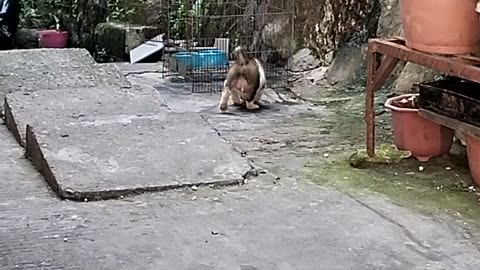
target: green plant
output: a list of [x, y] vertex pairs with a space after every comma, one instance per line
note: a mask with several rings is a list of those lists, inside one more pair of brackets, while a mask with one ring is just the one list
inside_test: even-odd
[[[136, 10], [136, 7], [128, 3], [128, 1], [116, 0], [109, 0], [107, 3], [108, 10], [109, 14], [106, 19], [106, 21], [128, 21], [131, 16], [135, 14]], [[141, 1], [135, 1], [135, 5], [139, 5]]]
[[[40, 1], [30, 0], [21, 1], [22, 8], [21, 21], [21, 26], [29, 27], [44, 28], [54, 28], [58, 30], [63, 27], [62, 23], [62, 19], [66, 16], [70, 16], [72, 14], [71, 11], [73, 4], [70, 0], [44, 0]], [[77, 0], [72, 0], [73, 2], [77, 2]]]
[[106, 10], [106, 15], [98, 14], [100, 18], [88, 18], [89, 21], [127, 21], [136, 11], [136, 7], [144, 3], [144, 0], [138, 0], [133, 2], [126, 0], [101, 0], [97, 1], [83, 0], [24, 0], [20, 2], [22, 7], [21, 22], [21, 26], [25, 27], [46, 28], [54, 28], [58, 29], [63, 28], [68, 24], [73, 22], [77, 23], [81, 23], [80, 21], [85, 14], [90, 14], [103, 6]]

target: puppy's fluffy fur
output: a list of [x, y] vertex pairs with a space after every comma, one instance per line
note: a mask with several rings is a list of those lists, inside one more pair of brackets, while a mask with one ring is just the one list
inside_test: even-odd
[[265, 88], [266, 80], [264, 69], [260, 61], [259, 60], [248, 55], [242, 47], [237, 47], [233, 52], [235, 61], [228, 71], [226, 80], [225, 80], [219, 107], [221, 111], [226, 111], [228, 108], [230, 97], [233, 104], [237, 105], [241, 105], [245, 102], [247, 109], [252, 110], [260, 109], [258, 104]]

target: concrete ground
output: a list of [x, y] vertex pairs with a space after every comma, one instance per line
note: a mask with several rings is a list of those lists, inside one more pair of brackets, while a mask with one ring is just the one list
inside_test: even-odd
[[[343, 102], [355, 98], [345, 98], [333, 107], [328, 104], [338, 102], [325, 97], [315, 101], [290, 100], [284, 95], [268, 92], [266, 109], [254, 114], [235, 109], [228, 114], [217, 113], [218, 95], [190, 94], [187, 88], [175, 87], [158, 74], [143, 67], [142, 72], [134, 72], [132, 66], [120, 67], [130, 74], [128, 78], [133, 85], [155, 88], [172, 112], [199, 116], [259, 172], [258, 177], [251, 177], [245, 185], [216, 188], [183, 189], [128, 197], [118, 200], [100, 201], [83, 203], [59, 200], [23, 156], [23, 152], [4, 126], [0, 127], [0, 269], [7, 269], [255, 269], [478, 269], [480, 265], [479, 252], [472, 222], [461, 216], [420, 211], [403, 200], [366, 189], [351, 189], [339, 184], [347, 180], [363, 182], [365, 178], [377, 179], [378, 175], [368, 170], [346, 175], [351, 171], [342, 165], [345, 158], [363, 142], [361, 117], [362, 109], [357, 106], [361, 97], [352, 103]], [[410, 170], [404, 175], [391, 182], [413, 182]], [[402, 185], [398, 184], [395, 193], [406, 193]], [[445, 209], [444, 204], [437, 204], [436, 209]]]

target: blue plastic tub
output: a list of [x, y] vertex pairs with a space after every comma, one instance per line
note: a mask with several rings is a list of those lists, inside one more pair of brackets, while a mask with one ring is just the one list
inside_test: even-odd
[[220, 50], [205, 50], [198, 53], [200, 54], [202, 61], [202, 66], [207, 68], [220, 67], [224, 66], [229, 64], [228, 57], [226, 53]]
[[197, 68], [202, 66], [202, 62], [199, 53], [193, 52], [178, 52], [180, 53], [175, 53], [174, 56], [177, 60], [177, 61], [188, 68]]
[[186, 66], [187, 68], [191, 68], [195, 69], [200, 68], [212, 68], [225, 66], [229, 64], [228, 57], [226, 53], [220, 50], [205, 50], [197, 52], [183, 52], [175, 53], [174, 56], [181, 64]]

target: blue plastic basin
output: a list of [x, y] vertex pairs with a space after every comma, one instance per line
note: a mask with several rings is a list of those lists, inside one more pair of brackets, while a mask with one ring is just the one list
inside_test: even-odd
[[202, 66], [202, 63], [201, 58], [199, 54], [195, 52], [178, 52], [180, 53], [175, 53], [174, 56], [177, 60], [177, 61], [188, 68], [197, 68]]
[[215, 67], [219, 67], [224, 66], [229, 64], [228, 57], [226, 53], [220, 50], [203, 50], [205, 51], [200, 51], [199, 53], [202, 59], [202, 66], [209, 68]]
[[228, 57], [226, 53], [220, 50], [203, 50], [198, 52], [183, 52], [175, 53], [174, 56], [180, 63], [184, 65], [188, 68], [211, 68], [224, 66], [229, 64]]

